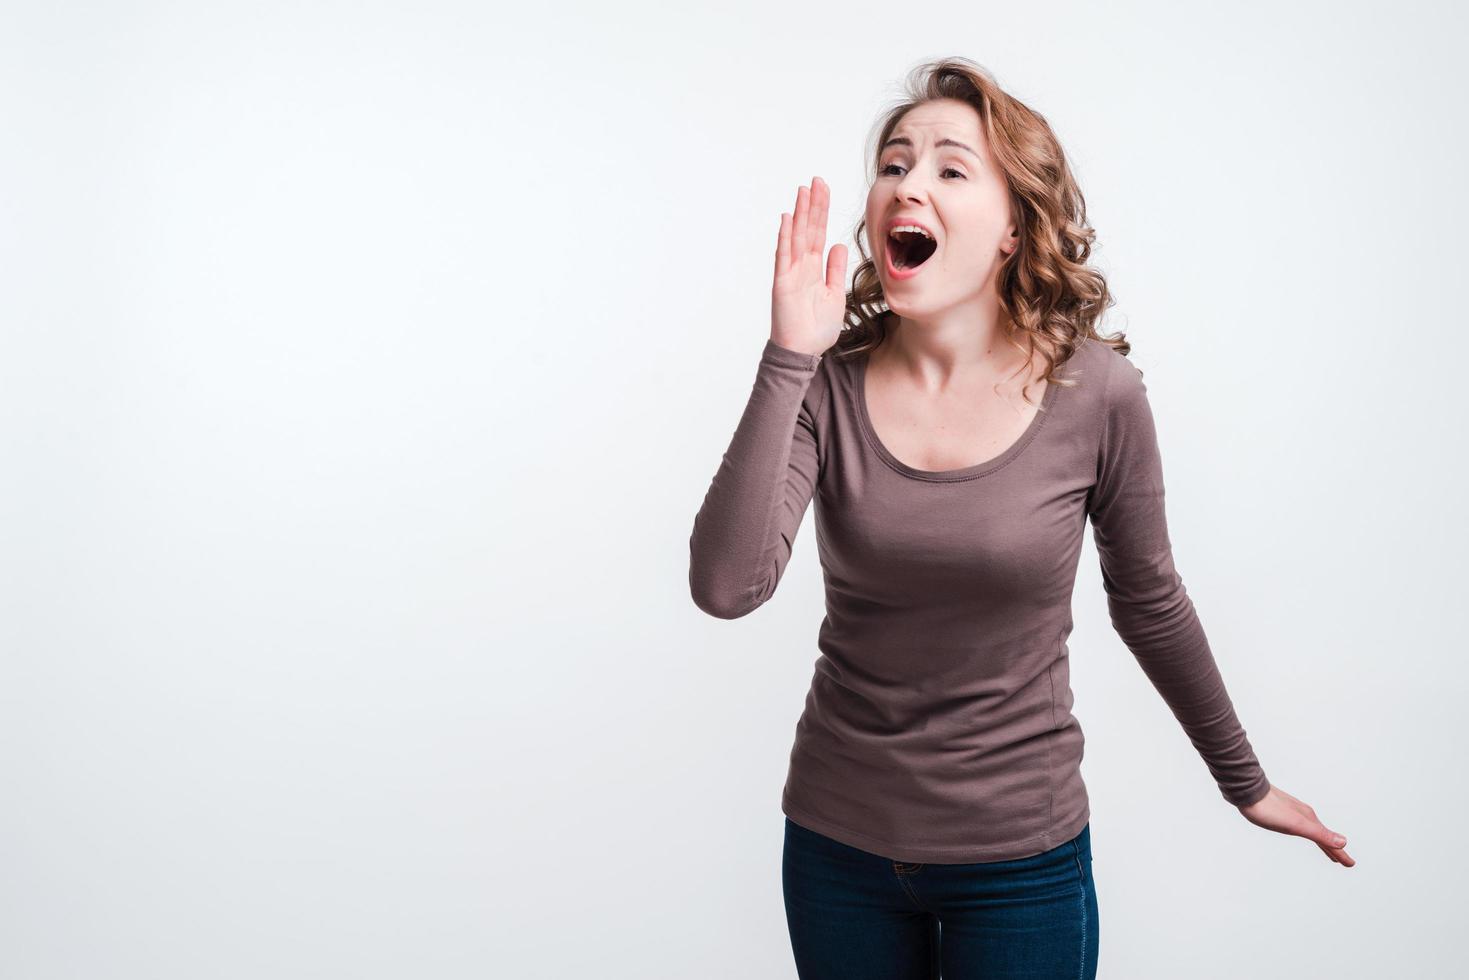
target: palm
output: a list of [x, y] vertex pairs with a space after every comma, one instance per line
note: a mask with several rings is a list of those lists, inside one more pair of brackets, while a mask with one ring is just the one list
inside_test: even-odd
[[824, 352], [837, 341], [844, 319], [846, 295], [845, 281], [847, 248], [839, 243], [826, 256], [826, 230], [830, 199], [829, 187], [817, 176], [810, 187], [799, 187], [794, 215], [782, 214], [776, 257], [772, 298], [772, 340], [781, 346], [811, 354]]

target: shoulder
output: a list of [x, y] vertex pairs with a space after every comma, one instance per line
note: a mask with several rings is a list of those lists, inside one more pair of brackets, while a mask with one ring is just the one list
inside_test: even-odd
[[1103, 340], [1087, 337], [1082, 339], [1070, 358], [1062, 367], [1061, 376], [1077, 383], [1091, 409], [1100, 410], [1115, 403], [1118, 398], [1125, 400], [1142, 390], [1142, 375], [1134, 363]]
[[1087, 337], [1072, 357], [1084, 379], [1089, 378], [1100, 407], [1115, 408], [1146, 399], [1146, 388], [1141, 371], [1133, 361], [1102, 340]]
[[1104, 456], [1127, 441], [1127, 433], [1151, 430], [1152, 413], [1141, 371], [1133, 361], [1102, 340], [1087, 337], [1073, 357], [1083, 374], [1082, 387], [1086, 392], [1083, 410], [1089, 420]]

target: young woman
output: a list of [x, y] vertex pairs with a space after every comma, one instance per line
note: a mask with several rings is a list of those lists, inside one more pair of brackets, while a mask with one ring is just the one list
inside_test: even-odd
[[1002, 91], [980, 66], [955, 57], [914, 70], [908, 98], [880, 126], [865, 217], [855, 237], [864, 260], [846, 291], [846, 246], [825, 247], [830, 191], [819, 178], [798, 190], [793, 213], [782, 213], [775, 262], [771, 328], [747, 406], [692, 528], [690, 586], [697, 606], [718, 618], [743, 617], [773, 596], [812, 499], [827, 599], [813, 681], [798, 725], [785, 789], [784, 900], [797, 969], [803, 979], [1012, 978], [1095, 976], [1099, 934], [1080, 728], [1069, 683], [1070, 602], [1086, 523], [1091, 521], [1112, 622], [1203, 758], [1225, 799], [1257, 826], [1314, 841], [1333, 862], [1354, 863], [1311, 808], [1269, 782], [1236, 715], [1196, 612], [1171, 558], [1159, 447], [1144, 383], [1123, 336], [1101, 337], [1095, 327], [1110, 299], [1103, 276], [1086, 265], [1094, 235], [1059, 143], [1042, 117]]

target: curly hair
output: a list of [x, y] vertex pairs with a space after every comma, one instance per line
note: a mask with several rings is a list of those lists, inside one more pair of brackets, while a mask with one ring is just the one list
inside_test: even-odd
[[[976, 109], [993, 154], [1005, 178], [1018, 226], [1018, 247], [1006, 256], [996, 274], [1004, 339], [1031, 358], [1039, 348], [1046, 365], [1043, 378], [1063, 385], [1069, 382], [1052, 377], [1088, 336], [1102, 341], [1126, 356], [1131, 348], [1124, 335], [1099, 336], [1095, 325], [1113, 301], [1102, 273], [1086, 265], [1096, 233], [1086, 223], [1085, 202], [1058, 141], [1044, 117], [1002, 90], [988, 70], [963, 57], [950, 57], [917, 66], [908, 73], [905, 99], [888, 110], [876, 126], [877, 136], [869, 157], [869, 184], [874, 180], [881, 149], [908, 111], [924, 103], [944, 99], [960, 100]], [[856, 227], [855, 242], [861, 259], [846, 297], [845, 328], [834, 350], [838, 356], [854, 356], [879, 345], [888, 332], [882, 318], [889, 313], [875, 263], [865, 250], [865, 216]]]

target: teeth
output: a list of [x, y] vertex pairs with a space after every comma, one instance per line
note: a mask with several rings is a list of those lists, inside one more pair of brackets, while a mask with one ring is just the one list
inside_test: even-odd
[[890, 234], [895, 234], [901, 232], [914, 232], [922, 235], [932, 241], [933, 237], [924, 229], [915, 225], [898, 225], [890, 228]]

